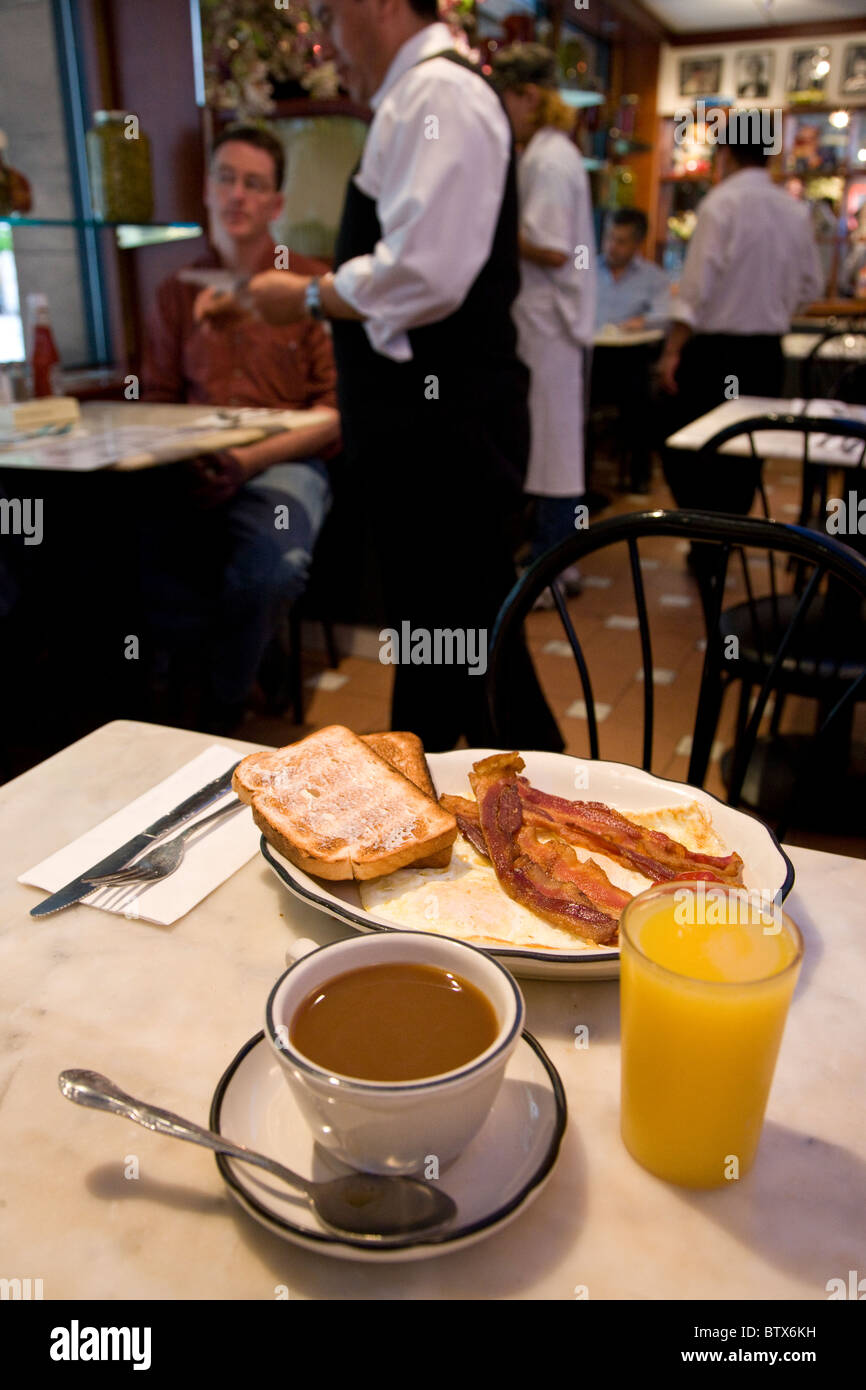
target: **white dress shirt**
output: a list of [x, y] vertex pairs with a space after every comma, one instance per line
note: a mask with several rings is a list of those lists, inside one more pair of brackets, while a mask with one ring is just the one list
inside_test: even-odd
[[490, 254], [500, 210], [511, 149], [511, 131], [497, 94], [477, 75], [446, 58], [421, 61], [455, 46], [448, 26], [434, 22], [402, 45], [371, 102], [374, 114], [355, 181], [361, 192], [374, 199], [383, 235], [372, 253], [347, 260], [334, 274], [335, 290], [362, 315], [371, 346], [396, 361], [411, 360], [412, 352], [406, 329], [442, 320], [458, 309]]
[[[538, 265], [525, 258], [521, 258], [521, 289], [514, 306], [515, 322], [543, 336], [567, 336], [575, 344], [590, 345], [594, 336], [596, 292], [596, 250], [589, 183], [581, 155], [564, 132], [544, 126], [532, 135], [518, 163], [518, 189], [520, 232], [526, 240], [537, 247], [566, 254], [566, 262], [557, 268]], [[584, 247], [584, 255], [576, 266], [578, 248]]]
[[689, 325], [694, 332], [709, 334], [786, 334], [796, 308], [821, 296], [824, 290], [824, 280], [808, 209], [775, 184], [766, 169], [746, 168], [731, 174], [707, 194], [699, 208], [695, 230], [690, 241], [678, 296], [673, 299], [672, 317]]

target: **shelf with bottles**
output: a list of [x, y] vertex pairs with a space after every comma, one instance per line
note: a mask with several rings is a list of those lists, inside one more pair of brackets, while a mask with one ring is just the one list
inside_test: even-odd
[[825, 275], [827, 296], [851, 297], [866, 291], [866, 108], [827, 108], [791, 111], [785, 117], [782, 155], [775, 163], [774, 176], [790, 194], [808, 204]]

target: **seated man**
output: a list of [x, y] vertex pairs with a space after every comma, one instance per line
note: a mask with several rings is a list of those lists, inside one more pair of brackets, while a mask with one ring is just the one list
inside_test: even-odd
[[[611, 324], [624, 333], [666, 328], [670, 316], [668, 280], [662, 269], [637, 253], [648, 231], [647, 217], [640, 209], [624, 208], [613, 213], [607, 220], [602, 242], [602, 253], [597, 280], [597, 332]], [[632, 490], [642, 492], [648, 484], [650, 472], [649, 418], [650, 406], [650, 369], [654, 346], [644, 344], [627, 347], [594, 347], [591, 392], [591, 410], [607, 404], [618, 407]]]
[[[153, 481], [152, 516], [145, 529], [145, 605], [161, 634], [181, 635], [183, 646], [206, 633], [207, 709], [204, 722], [216, 731], [228, 729], [239, 719], [275, 624], [280, 602], [303, 593], [314, 544], [331, 500], [325, 459], [337, 452], [340, 429], [335, 394], [336, 376], [329, 336], [319, 321], [277, 328], [251, 318], [211, 318], [196, 324], [193, 311], [198, 295], [214, 293], [184, 279], [183, 271], [161, 285], [148, 327], [142, 374], [142, 400], [153, 402], [187, 402], [224, 407], [317, 408], [315, 422], [198, 459]], [[277, 254], [269, 227], [281, 210], [284, 155], [278, 139], [255, 127], [236, 127], [216, 138], [204, 194], [210, 212], [212, 248], [194, 268], [225, 268], [244, 276], [275, 267]], [[326, 267], [291, 253], [291, 270], [318, 274]], [[208, 571], [216, 560], [222, 569], [216, 593]]]

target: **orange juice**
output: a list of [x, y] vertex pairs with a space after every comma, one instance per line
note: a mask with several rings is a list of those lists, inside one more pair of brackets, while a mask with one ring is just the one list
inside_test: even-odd
[[800, 932], [776, 906], [763, 907], [752, 895], [715, 884], [674, 883], [642, 893], [627, 906], [621, 924], [622, 1137], [632, 1156], [657, 1176], [688, 1187], [719, 1187], [744, 1175], [754, 1160], [786, 1016], [803, 953]]

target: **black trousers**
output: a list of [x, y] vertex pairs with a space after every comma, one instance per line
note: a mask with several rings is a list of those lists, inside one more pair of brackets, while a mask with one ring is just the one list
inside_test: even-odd
[[[697, 334], [685, 343], [677, 375], [678, 394], [659, 399], [659, 422], [660, 445], [666, 437], [735, 396], [780, 397], [783, 388], [784, 362], [780, 337], [772, 335], [719, 335]], [[665, 475], [678, 507], [748, 515], [760, 477], [760, 464], [750, 459], [719, 455], [698, 467], [692, 451], [661, 448]]]
[[652, 395], [651, 372], [652, 363], [657, 353], [657, 344], [622, 347], [597, 347], [593, 349], [588, 432], [587, 479], [591, 474], [596, 438], [592, 411], [604, 406], [614, 406], [619, 414], [618, 427], [631, 486], [634, 491], [642, 491], [650, 478], [652, 449], [651, 402]]
[[[492, 735], [486, 700], [486, 648], [500, 607], [516, 580], [513, 553], [522, 495], [496, 465], [502, 449], [496, 412], [436, 412], [434, 402], [427, 411], [409, 418], [391, 417], [389, 432], [367, 437], [361, 466], [367, 521], [380, 562], [387, 627], [402, 635], [406, 623], [414, 633], [458, 633], [455, 655], [462, 640], [476, 661], [437, 659], [435, 648], [427, 661], [419, 644], [416, 661], [401, 641], [395, 672], [391, 728], [415, 731], [429, 752], [451, 749], [463, 734], [470, 747], [490, 746]], [[509, 748], [560, 751], [565, 745], [536, 677], [526, 646], [521, 639], [510, 650], [503, 674], [506, 712], [500, 737]]]

